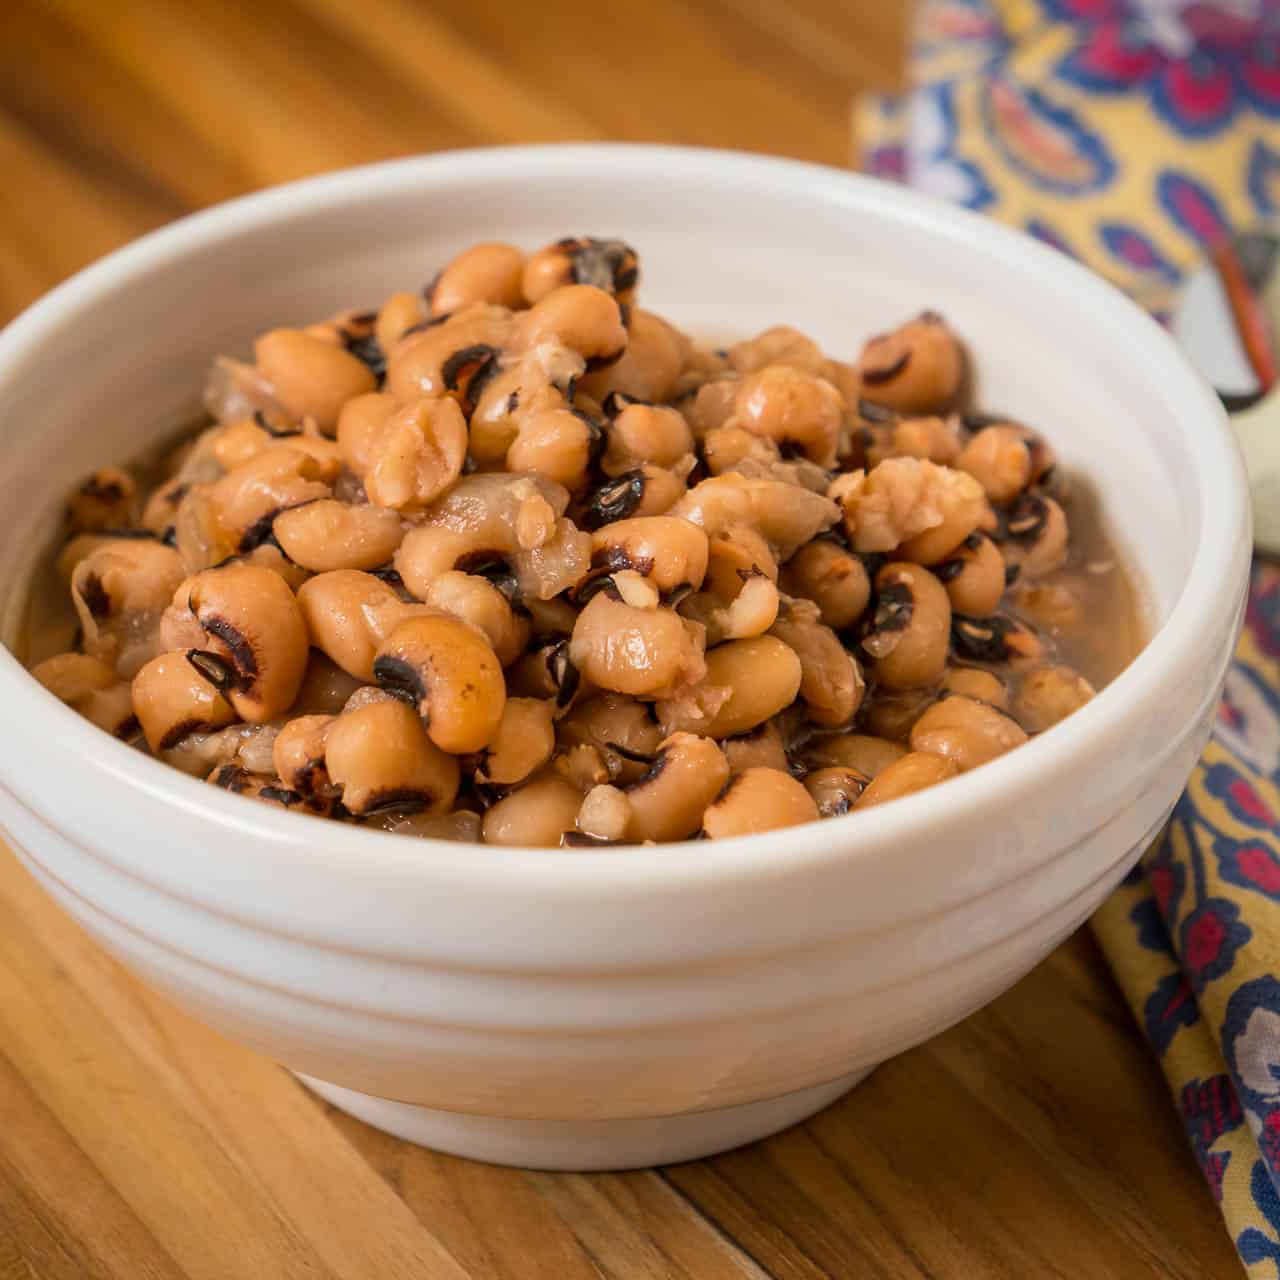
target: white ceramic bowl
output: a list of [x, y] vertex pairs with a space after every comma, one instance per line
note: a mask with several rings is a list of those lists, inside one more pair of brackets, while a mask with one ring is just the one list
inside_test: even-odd
[[546, 1167], [622, 1167], [692, 1157], [758, 1137], [814, 1112], [881, 1062], [955, 1022], [1005, 990], [1091, 913], [1165, 819], [1206, 739], [1239, 622], [1250, 544], [1242, 469], [1218, 404], [1162, 331], [1124, 298], [1051, 250], [971, 215], [842, 172], [739, 155], [665, 148], [572, 146], [454, 153], [340, 173], [238, 200], [146, 237], [65, 283], [0, 334], [0, 575], [6, 640], [16, 637], [24, 582], [70, 484], [93, 465], [128, 457], [193, 410], [211, 356], [244, 348], [253, 333], [420, 284], [453, 252], [480, 237], [537, 245], [567, 233], [622, 234], [642, 252], [644, 302], [709, 337], [792, 321], [844, 356], [884, 322], [935, 306], [967, 337], [981, 375], [981, 401], [1033, 422], [1099, 491], [1114, 533], [1146, 587], [1155, 636], [1142, 656], [1092, 703], [1052, 732], [973, 774], [884, 808], [764, 836], [632, 850], [522, 851], [418, 842], [287, 815], [191, 780], [104, 736], [41, 689], [7, 652], [0, 652], [0, 821], [37, 879], [114, 955], [192, 1014], [292, 1068], [338, 1105], [401, 1136], [484, 1159]]

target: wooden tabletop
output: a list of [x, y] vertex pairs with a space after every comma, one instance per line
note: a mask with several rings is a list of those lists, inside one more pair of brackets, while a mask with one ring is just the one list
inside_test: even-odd
[[[437, 1155], [382, 1135], [316, 1101], [283, 1070], [199, 1027], [124, 973], [48, 902], [10, 856], [0, 854], [0, 1280], [317, 1277], [524, 1280], [919, 1277], [1227, 1277], [1240, 1268], [1178, 1126], [1161, 1076], [1085, 931], [1000, 1000], [942, 1037], [885, 1065], [849, 1096], [804, 1126], [739, 1152], [654, 1172], [595, 1176], [528, 1174]], [[899, 73], [904, 4], [831, 0], [545, 0], [527, 7], [500, 0], [6, 0], [0, 17], [0, 321], [103, 252], [190, 210], [264, 185], [348, 164], [427, 150], [535, 140], [617, 138], [737, 146], [841, 165], [848, 161], [850, 96]]]

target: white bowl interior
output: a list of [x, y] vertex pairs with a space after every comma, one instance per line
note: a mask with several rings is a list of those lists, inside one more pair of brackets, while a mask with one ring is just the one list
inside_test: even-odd
[[675, 153], [663, 179], [660, 151], [636, 151], [631, 172], [607, 171], [588, 184], [572, 150], [541, 153], [541, 165], [468, 165], [443, 197], [413, 181], [411, 170], [383, 172], [375, 193], [350, 176], [326, 208], [272, 196], [283, 216], [241, 234], [243, 208], [209, 213], [209, 241], [172, 263], [163, 254], [129, 277], [127, 255], [100, 283], [103, 303], [77, 316], [0, 395], [0, 421], [12, 460], [0, 476], [0, 525], [27, 535], [4, 538], [0, 561], [5, 640], [14, 640], [24, 576], [36, 547], [50, 538], [62, 494], [95, 465], [134, 456], [158, 435], [197, 413], [204, 372], [218, 352], [244, 353], [254, 333], [273, 325], [305, 322], [342, 306], [375, 304], [392, 289], [419, 288], [450, 255], [479, 238], [509, 239], [530, 248], [564, 234], [619, 235], [638, 246], [642, 259], [641, 300], [700, 336], [731, 339], [775, 323], [796, 324], [841, 358], [853, 358], [865, 337], [928, 306], [942, 311], [971, 346], [979, 377], [980, 405], [1021, 417], [1046, 433], [1070, 469], [1089, 479], [1128, 564], [1138, 569], [1154, 624], [1167, 617], [1189, 572], [1201, 524], [1199, 485], [1160, 401], [1161, 385], [1135, 368], [1108, 315], [1080, 314], [1043, 289], [1033, 263], [1012, 263], [967, 222], [929, 223], [889, 201], [816, 199], [786, 166], [734, 178], [731, 191], [713, 159], [695, 165]]

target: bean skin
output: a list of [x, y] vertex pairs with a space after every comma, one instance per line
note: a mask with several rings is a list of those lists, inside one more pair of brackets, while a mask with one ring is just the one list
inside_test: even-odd
[[953, 760], [962, 771], [969, 771], [1026, 742], [1028, 736], [1015, 721], [988, 704], [961, 695], [946, 698], [935, 703], [917, 720], [911, 730], [910, 743], [913, 751], [941, 755]]
[[860, 810], [875, 806], [928, 788], [958, 775], [960, 771], [955, 761], [942, 756], [911, 751], [883, 769], [869, 785], [855, 804], [855, 809]]
[[556, 775], [545, 775], [523, 785], [495, 803], [486, 812], [483, 819], [483, 837], [486, 844], [511, 846], [558, 847], [564, 832], [573, 830], [583, 795], [577, 788]]
[[524, 254], [514, 246], [499, 242], [483, 242], [470, 247], [455, 257], [438, 275], [429, 291], [429, 304], [433, 316], [446, 315], [476, 303], [489, 303], [511, 308], [519, 306], [523, 300], [521, 281], [525, 263]]
[[805, 750], [804, 761], [812, 768], [846, 767], [872, 780], [886, 768], [906, 754], [906, 748], [895, 741], [859, 733], [818, 736]]
[[701, 733], [713, 738], [725, 738], [749, 732], [789, 705], [800, 692], [803, 673], [800, 659], [786, 643], [773, 636], [730, 641], [706, 652], [706, 676], [675, 700], [658, 703], [658, 716], [667, 732], [682, 730]]
[[367, 570], [387, 563], [393, 556], [403, 537], [401, 519], [394, 511], [372, 506], [353, 506], [330, 499], [324, 499], [285, 511], [274, 518], [272, 529], [285, 554], [297, 564], [316, 573], [344, 569]]
[[1096, 696], [1093, 686], [1077, 671], [1069, 666], [1058, 665], [1037, 668], [1026, 673], [1023, 677], [1013, 704], [1012, 713], [1029, 732], [1039, 733], [1051, 728]]
[[891, 563], [880, 570], [876, 578], [878, 602], [872, 630], [863, 641], [864, 648], [873, 656], [876, 679], [888, 689], [903, 690], [925, 687], [938, 682], [945, 668], [950, 644], [951, 606], [945, 590], [934, 575], [921, 566], [904, 563]]
[[905, 413], [936, 413], [950, 408], [960, 389], [965, 370], [964, 354], [959, 342], [939, 317], [927, 313], [892, 332], [869, 340], [863, 348], [858, 365], [864, 395], [875, 402]]
[[295, 330], [277, 329], [262, 336], [254, 343], [258, 368], [271, 385], [277, 399], [295, 419], [312, 418], [323, 433], [333, 435], [342, 405], [349, 399], [376, 390], [376, 379], [366, 365], [341, 347]]
[[763, 832], [817, 820], [820, 816], [816, 802], [803, 785], [786, 773], [767, 768], [750, 768], [733, 778], [717, 799], [705, 810], [702, 828], [711, 840]]
[[951, 554], [947, 560], [935, 567], [934, 572], [944, 583], [953, 609], [957, 612], [980, 616], [990, 614], [998, 608], [1006, 588], [1006, 562], [994, 542], [983, 533], [971, 533]]

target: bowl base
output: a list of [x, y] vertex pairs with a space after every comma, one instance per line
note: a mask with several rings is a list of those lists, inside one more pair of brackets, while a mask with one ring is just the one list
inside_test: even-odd
[[868, 1067], [824, 1084], [758, 1102], [713, 1110], [668, 1116], [595, 1120], [527, 1120], [458, 1113], [379, 1098], [296, 1073], [302, 1083], [340, 1110], [395, 1136], [439, 1151], [496, 1164], [551, 1171], [617, 1171], [685, 1161], [712, 1155], [771, 1135], [818, 1112], [867, 1077], [874, 1068]]

